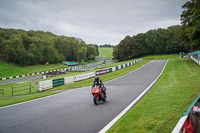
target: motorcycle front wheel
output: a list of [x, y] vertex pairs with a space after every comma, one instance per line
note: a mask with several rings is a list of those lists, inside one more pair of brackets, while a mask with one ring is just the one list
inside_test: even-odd
[[93, 97], [94, 104], [97, 105], [99, 104], [99, 100], [97, 98], [95, 94]]
[[104, 92], [104, 96], [103, 101], [104, 103], [107, 99], [107, 97], [106, 92]]

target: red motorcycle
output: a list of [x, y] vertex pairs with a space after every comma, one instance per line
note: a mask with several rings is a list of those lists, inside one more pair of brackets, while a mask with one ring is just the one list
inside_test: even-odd
[[103, 101], [104, 103], [106, 101], [107, 97], [105, 90], [106, 92], [106, 88], [105, 87], [101, 88], [100, 86], [96, 86], [92, 88], [91, 92], [92, 92], [94, 104], [97, 105], [101, 102]]

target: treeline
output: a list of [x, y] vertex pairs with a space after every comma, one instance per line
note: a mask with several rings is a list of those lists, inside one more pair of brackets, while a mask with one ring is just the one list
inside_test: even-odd
[[162, 29], [160, 28], [155, 30], [151, 30], [145, 33], [141, 33], [131, 37], [129, 36], [127, 36], [114, 48], [113, 53], [114, 58], [120, 60], [126, 60], [138, 57], [149, 55], [169, 54], [176, 54], [180, 52], [180, 51], [185, 52], [187, 52], [187, 47], [185, 46], [185, 42], [180, 40], [179, 37], [179, 35], [181, 31], [181, 26], [171, 26], [166, 29]]
[[22, 66], [26, 65], [30, 65], [43, 64], [47, 62], [54, 64], [57, 63], [61, 62], [65, 60], [70, 61], [81, 61], [86, 60], [90, 58], [95, 58], [96, 55], [98, 55], [98, 46], [96, 45], [90, 44], [86, 45], [86, 43], [82, 40], [78, 38], [62, 36], [58, 36], [49, 32], [37, 31], [28, 31], [12, 29], [8, 29], [0, 28], [0, 60], [6, 61], [8, 62], [12, 62]]
[[160, 28], [155, 30], [151, 30], [145, 33], [138, 34], [134, 36], [126, 36], [118, 45], [114, 47], [113, 53], [113, 57], [118, 60], [126, 60], [134, 58], [148, 55], [167, 54], [177, 54], [180, 52], [189, 52], [193, 51], [198, 50], [200, 49], [200, 1], [198, 0], [190, 0], [185, 3], [182, 7], [184, 9], [181, 15], [181, 26], [178, 25], [169, 27], [166, 29], [162, 29]]

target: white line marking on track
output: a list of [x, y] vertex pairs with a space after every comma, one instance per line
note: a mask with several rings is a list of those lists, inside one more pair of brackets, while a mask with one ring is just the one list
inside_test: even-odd
[[131, 103], [118, 115], [109, 123], [100, 131], [98, 132], [100, 133], [104, 133], [109, 129], [110, 129], [113, 124], [114, 126], [114, 122], [115, 123], [123, 116], [130, 110], [133, 106], [134, 105], [144, 96], [142, 95], [146, 95], [145, 94], [155, 83], [159, 78], [163, 72], [168, 62], [168, 60], [167, 60], [162, 70], [158, 76], [145, 90]]

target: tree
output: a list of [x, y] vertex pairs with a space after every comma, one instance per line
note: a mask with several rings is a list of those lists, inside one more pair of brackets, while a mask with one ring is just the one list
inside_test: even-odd
[[[120, 55], [121, 60], [126, 60], [131, 58], [132, 57], [131, 53], [132, 51], [131, 50], [132, 38], [130, 36], [126, 36], [125, 39], [120, 42], [120, 47], [122, 48], [119, 49]], [[124, 46], [125, 49], [123, 49]]]
[[77, 58], [78, 61], [82, 61], [86, 60], [87, 50], [87, 48], [85, 47], [80, 47], [82, 48], [78, 51]]
[[189, 0], [191, 1], [187, 1], [182, 7], [184, 9], [181, 15], [181, 20], [182, 28], [183, 28], [181, 36], [184, 41], [186, 41], [188, 45], [187, 46], [191, 51], [195, 50], [200, 49], [200, 1], [198, 0]]
[[24, 49], [20, 51], [18, 55], [18, 65], [23, 66], [27, 65], [29, 62], [28, 56], [27, 55], [27, 51]]
[[114, 58], [120, 60], [125, 60], [130, 59], [135, 57], [139, 57], [148, 55], [163, 54], [172, 54], [170, 53], [176, 54], [180, 52], [181, 51], [187, 51], [187, 48], [185, 47], [185, 43], [184, 41], [179, 39], [179, 38], [181, 31], [181, 26], [177, 25], [178, 26], [173, 26], [169, 27], [166, 29], [162, 29], [160, 28], [155, 30], [151, 30], [145, 33], [141, 33], [134, 36], [133, 37], [127, 36], [116, 46], [114, 47], [113, 54]]
[[146, 40], [146, 35], [142, 33], [139, 34], [135, 36], [133, 36], [132, 45], [132, 57], [137, 57], [144, 56], [146, 52], [146, 48], [147, 48], [145, 40]]
[[120, 60], [119, 51], [119, 45], [118, 45], [114, 47], [113, 48], [113, 55], [114, 59]]
[[35, 44], [30, 44], [28, 52], [28, 60], [29, 60], [28, 64], [31, 65], [35, 65], [41, 63], [43, 59], [43, 57], [40, 50], [39, 50]]
[[0, 37], [0, 52], [1, 50], [0, 55], [0, 59], [6, 61], [9, 59], [9, 54], [8, 56], [9, 49], [9, 45], [6, 40], [3, 39], [5, 38]]
[[9, 47], [8, 45], [9, 49], [8, 51], [9, 55], [9, 61], [14, 62], [18, 64], [19, 63], [19, 59], [18, 56], [19, 58], [18, 54], [21, 52], [19, 51], [24, 51], [25, 48], [24, 47], [22, 41], [23, 40], [17, 37], [14, 37], [8, 40]]
[[96, 56], [100, 56], [99, 55], [98, 45], [94, 44], [96, 48]]
[[45, 62], [48, 62], [54, 64], [61, 62], [63, 60], [61, 60], [57, 50], [53, 47], [51, 46], [47, 47], [46, 47], [43, 52], [44, 52], [43, 57]]
[[96, 51], [96, 46], [91, 44], [90, 44], [88, 45], [87, 46], [87, 58], [93, 58], [94, 59], [97, 54]]
[[87, 46], [85, 42], [82, 39], [78, 38], [62, 36], [58, 36], [53, 34], [49, 32], [39, 31], [32, 31], [34, 30], [26, 31], [18, 29], [8, 29], [0, 28], [0, 59], [9, 62], [11, 62], [22, 65], [28, 65], [43, 64], [46, 62], [52, 63], [56, 63], [60, 62], [64, 60], [73, 61], [83, 60], [87, 60], [87, 58], [94, 58], [97, 54], [98, 56], [98, 46], [96, 45]]

